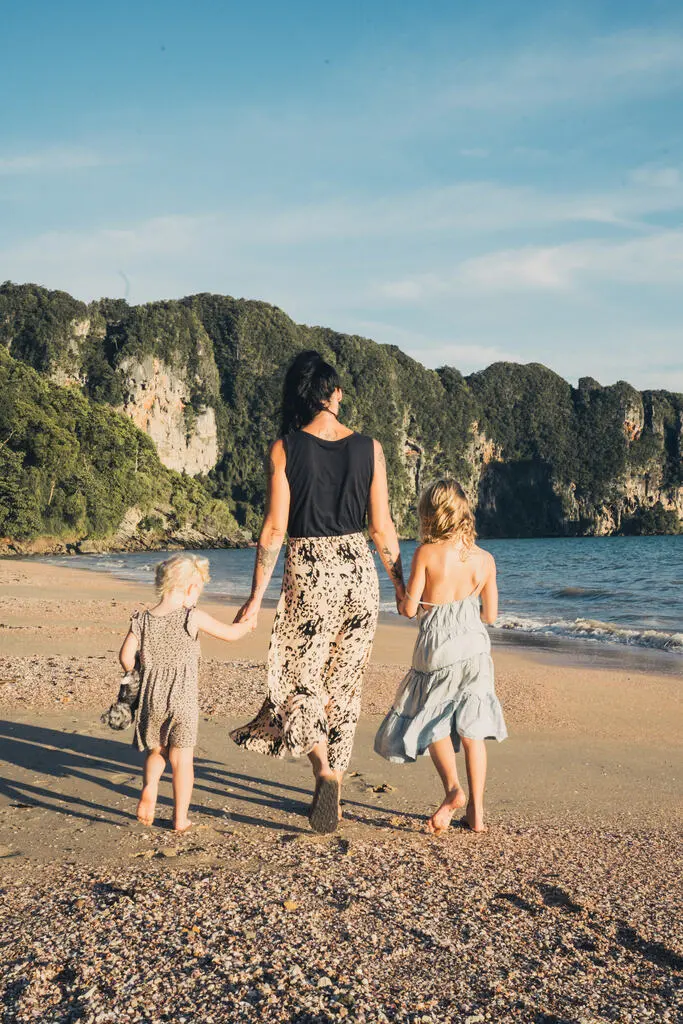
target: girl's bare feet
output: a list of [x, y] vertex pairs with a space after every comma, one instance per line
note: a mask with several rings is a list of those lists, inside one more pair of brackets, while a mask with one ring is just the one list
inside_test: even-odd
[[484, 833], [488, 831], [488, 826], [484, 824], [483, 815], [483, 808], [475, 808], [473, 802], [468, 800], [465, 816], [461, 819], [461, 823], [475, 833]]
[[174, 822], [173, 829], [174, 833], [184, 833], [193, 827], [193, 823], [188, 820], [183, 821], [185, 822]]
[[145, 786], [142, 791], [136, 812], [137, 820], [144, 825], [148, 827], [152, 826], [154, 822], [157, 794], [155, 790], [149, 786]]
[[447, 830], [454, 814], [457, 810], [465, 806], [466, 802], [466, 796], [464, 791], [459, 785], [450, 790], [445, 797], [442, 803], [435, 813], [430, 817], [427, 823], [427, 830], [434, 835], [441, 835]]

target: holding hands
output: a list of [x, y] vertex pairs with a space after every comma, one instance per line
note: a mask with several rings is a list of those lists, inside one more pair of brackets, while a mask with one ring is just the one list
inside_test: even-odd
[[233, 620], [235, 624], [244, 624], [248, 629], [244, 631], [253, 630], [256, 628], [261, 605], [261, 601], [255, 597], [251, 597], [240, 607]]

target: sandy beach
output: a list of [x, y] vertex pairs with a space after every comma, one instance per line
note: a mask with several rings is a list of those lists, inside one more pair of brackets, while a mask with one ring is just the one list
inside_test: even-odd
[[[424, 835], [424, 819], [439, 801], [439, 788], [428, 757], [413, 766], [391, 766], [372, 754], [372, 737], [410, 660], [414, 630], [404, 624], [381, 623], [364, 689], [363, 712], [345, 793], [344, 824], [334, 837], [317, 837], [308, 830], [309, 768], [303, 761], [266, 759], [237, 749], [228, 739], [228, 728], [249, 718], [262, 701], [271, 610], [264, 610], [256, 633], [235, 646], [203, 640], [200, 734], [192, 832], [180, 839], [170, 832], [170, 778], [163, 781], [157, 826], [145, 830], [134, 821], [141, 762], [128, 733], [113, 733], [98, 721], [115, 696], [120, 676], [116, 656], [131, 610], [151, 600], [149, 590], [106, 576], [29, 560], [0, 560], [0, 863], [4, 1021], [225, 1021], [246, 1019], [312, 1021], [676, 1021], [681, 1007], [681, 677], [671, 672], [646, 672], [517, 647], [495, 649], [497, 685], [511, 739], [489, 747], [488, 834], [478, 838], [454, 826], [441, 840]], [[205, 607], [218, 617], [232, 616], [228, 605], [206, 602]]]

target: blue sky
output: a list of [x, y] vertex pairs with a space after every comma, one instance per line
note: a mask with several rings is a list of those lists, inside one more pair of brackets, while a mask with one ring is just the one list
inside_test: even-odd
[[125, 295], [133, 303], [209, 290], [271, 301], [301, 322], [316, 323], [394, 343], [431, 366], [451, 364], [468, 373], [501, 358], [543, 362], [569, 379], [591, 375], [606, 383], [625, 378], [640, 387], [683, 387], [683, 6], [678, 0], [480, 1], [303, 3], [162, 2], [102, 4], [25, 0], [2, 11], [0, 83], [5, 100], [0, 125], [0, 280], [33, 281], [86, 298]]

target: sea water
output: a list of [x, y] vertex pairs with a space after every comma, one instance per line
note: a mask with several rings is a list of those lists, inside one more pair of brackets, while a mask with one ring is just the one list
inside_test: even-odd
[[[500, 595], [500, 612], [497, 627], [512, 637], [581, 639], [604, 645], [621, 645], [662, 650], [683, 656], [683, 536], [651, 537], [566, 538], [480, 541], [496, 557]], [[212, 578], [207, 592], [234, 601], [241, 601], [249, 594], [254, 558], [254, 549], [197, 551], [210, 559]], [[161, 552], [147, 553], [70, 556], [49, 559], [69, 566], [107, 572], [127, 580], [152, 583], [155, 564], [165, 556]], [[392, 585], [377, 558], [380, 581], [382, 611], [395, 613]], [[265, 597], [276, 601], [281, 587], [283, 559], [281, 554]], [[402, 542], [401, 548], [407, 578], [415, 542]]]

